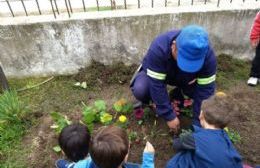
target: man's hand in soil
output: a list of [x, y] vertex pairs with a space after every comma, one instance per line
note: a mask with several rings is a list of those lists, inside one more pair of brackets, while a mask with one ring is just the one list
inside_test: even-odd
[[155, 153], [155, 150], [151, 143], [148, 141], [147, 140], [146, 145], [144, 149], [144, 152], [151, 153]]
[[168, 127], [176, 134], [178, 131], [180, 127], [180, 122], [178, 118], [176, 116], [176, 118], [172, 120], [167, 122]]

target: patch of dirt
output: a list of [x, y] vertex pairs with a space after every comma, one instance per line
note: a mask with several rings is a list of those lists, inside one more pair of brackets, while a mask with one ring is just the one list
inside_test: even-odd
[[116, 63], [112, 65], [106, 66], [100, 63], [93, 61], [91, 65], [89, 67], [80, 69], [78, 74], [74, 76], [74, 79], [79, 82], [85, 82], [87, 83], [87, 87], [91, 88], [104, 85], [117, 84], [124, 84], [129, 82], [132, 76], [137, 68], [137, 65], [126, 66], [121, 62]]
[[[260, 164], [260, 143], [260, 125], [259, 127], [260, 119], [260, 92], [259, 88], [252, 88], [245, 85], [245, 82], [234, 85], [232, 89], [226, 91], [232, 98], [231, 102], [237, 105], [238, 112], [232, 115], [232, 121], [229, 127], [239, 132], [242, 138], [241, 143], [235, 145], [242, 156], [244, 161], [245, 162], [252, 165]], [[172, 147], [172, 137], [169, 133], [165, 121], [152, 115], [142, 126], [138, 125], [132, 113], [128, 116], [129, 120], [129, 130], [138, 132], [138, 137], [136, 141], [132, 142], [130, 151], [129, 160], [131, 162], [141, 163], [143, 149], [147, 138], [154, 146], [156, 151], [155, 163], [158, 168], [164, 167], [167, 162], [175, 153]], [[51, 118], [47, 115], [46, 111], [42, 111], [43, 115], [36, 126], [31, 129], [29, 134], [25, 136], [23, 143], [26, 148], [30, 148], [31, 153], [22, 157], [27, 157], [29, 167], [35, 167], [39, 168], [48, 167], [53, 167], [55, 160], [62, 157], [62, 154], [57, 154], [52, 150], [53, 146], [57, 145], [57, 136], [50, 127], [52, 124]], [[95, 91], [88, 91], [82, 90], [81, 95], [86, 95], [80, 100], [89, 105], [98, 99], [102, 99], [106, 101], [109, 107], [120, 98], [126, 98], [133, 102], [133, 98], [129, 88], [128, 84], [120, 85], [115, 84], [103, 87]], [[81, 117], [82, 107], [79, 103], [73, 104], [71, 103], [66, 106], [67, 110], [61, 111], [74, 121], [78, 121]], [[44, 106], [49, 103], [53, 104], [52, 94], [47, 96], [51, 98], [38, 106]], [[187, 127], [191, 121], [183, 117], [182, 121], [183, 127]], [[78, 92], [71, 92], [70, 99], [74, 98], [78, 100]], [[56, 104], [57, 108], [60, 109], [63, 104]], [[83, 80], [85, 78], [79, 78]]]
[[228, 92], [232, 98], [232, 102], [237, 105], [238, 111], [233, 115], [231, 120], [230, 127], [234, 129], [239, 132], [240, 136], [242, 137], [241, 142], [235, 145], [242, 156], [245, 162], [253, 165], [260, 164], [260, 127], [259, 125], [260, 121], [260, 90], [256, 88], [249, 87], [243, 83], [239, 83], [230, 90]]

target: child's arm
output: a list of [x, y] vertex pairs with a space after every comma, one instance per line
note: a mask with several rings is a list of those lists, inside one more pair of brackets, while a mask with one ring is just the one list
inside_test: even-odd
[[143, 159], [142, 166], [140, 167], [145, 168], [154, 168], [154, 155], [155, 151], [154, 148], [151, 143], [147, 141], [143, 154]]
[[173, 148], [176, 150], [195, 150], [195, 141], [193, 135], [192, 137], [192, 133], [188, 133], [180, 137], [173, 140]]
[[258, 45], [260, 38], [260, 12], [258, 12], [254, 20], [254, 22], [251, 29], [250, 36], [250, 41], [253, 48], [254, 48]]

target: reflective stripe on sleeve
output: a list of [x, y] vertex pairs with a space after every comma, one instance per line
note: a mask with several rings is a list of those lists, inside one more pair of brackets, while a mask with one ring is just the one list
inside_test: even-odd
[[147, 69], [147, 75], [155, 79], [161, 80], [165, 80], [166, 78], [166, 74], [155, 72], [149, 69]]
[[215, 81], [216, 79], [216, 75], [215, 74], [207, 78], [197, 78], [197, 83], [201, 85], [206, 85], [211, 83]]

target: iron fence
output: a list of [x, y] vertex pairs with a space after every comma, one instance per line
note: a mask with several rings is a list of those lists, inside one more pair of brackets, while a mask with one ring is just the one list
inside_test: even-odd
[[[44, 5], [45, 7], [48, 3], [51, 9], [49, 10], [53, 15], [56, 19], [58, 14], [59, 15], [63, 12], [67, 13], [69, 18], [74, 13], [74, 9], [77, 12], [86, 12], [96, 10], [98, 11], [103, 10], [130, 9], [129, 8], [133, 9], [133, 5], [128, 4], [127, 0], [125, 0], [123, 0], [123, 4], [117, 5], [115, 2], [119, 0], [108, 0], [110, 4], [106, 6], [102, 5], [100, 7], [100, 3], [105, 1], [103, 0], [94, 0], [95, 2], [92, 1], [92, 6], [87, 8], [86, 4], [87, 4], [88, 0], [81, 0], [77, 1], [77, 7], [72, 8], [72, 0], [44, 0], [44, 3], [43, 7]], [[0, 2], [0, 6], [6, 4], [8, 8], [8, 12], [10, 13], [12, 17], [15, 17], [19, 15], [14, 12], [15, 5], [16, 7], [19, 2], [22, 6], [24, 15], [26, 16], [33, 15], [42, 15], [47, 13], [45, 8], [44, 12], [43, 10], [39, 2], [39, 1], [43, 1], [43, 0], [3, 0], [1, 1]], [[173, 2], [174, 1], [168, 0], [159, 0], [162, 2], [159, 2], [161, 6], [165, 7], [172, 6]], [[209, 4], [207, 3], [213, 4], [211, 0], [197, 0], [197, 3], [204, 4]], [[135, 6], [134, 7], [135, 8], [142, 8], [141, 4], [141, 0], [128, 0], [129, 1], [134, 2], [132, 1], [137, 1]], [[148, 6], [152, 8], [156, 7], [155, 2], [157, 0], [148, 0], [150, 1], [150, 6]], [[186, 5], [189, 1], [189, 5], [195, 5], [196, 0], [185, 0]], [[214, 4], [218, 7], [220, 6], [220, 1], [226, 1], [224, 0], [214, 0]], [[175, 0], [175, 5], [177, 6], [181, 6], [182, 4], [181, 0]], [[37, 13], [30, 14], [30, 10], [34, 10], [34, 12], [36, 8]], [[226, 0], [230, 4], [234, 3], [233, 0]], [[25, 2], [30, 3], [30, 7], [26, 6]], [[242, 4], [243, 3], [250, 0], [241, 0]], [[32, 7], [32, 4], [34, 4], [34, 7]], [[255, 0], [256, 2], [260, 0]], [[63, 3], [63, 6], [60, 4]], [[171, 1], [171, 5], [169, 5], [170, 3]], [[19, 16], [21, 15], [20, 13]]]

